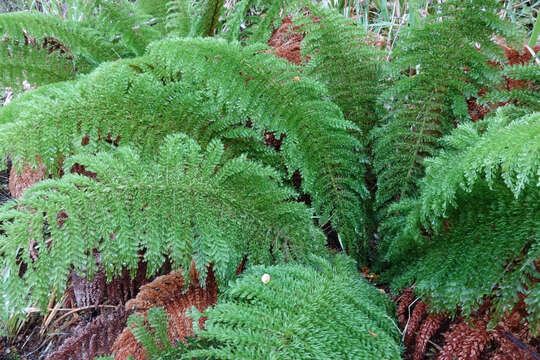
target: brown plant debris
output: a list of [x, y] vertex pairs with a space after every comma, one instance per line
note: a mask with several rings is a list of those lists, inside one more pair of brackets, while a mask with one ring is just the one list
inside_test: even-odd
[[276, 28], [273, 32], [268, 43], [275, 51], [274, 53], [279, 57], [283, 58], [294, 64], [299, 65], [302, 63], [301, 48], [301, 43], [305, 36], [306, 35], [298, 32], [299, 26], [294, 26], [290, 17], [284, 17], [281, 24], [277, 29]]
[[398, 320], [401, 326], [405, 327], [407, 321], [409, 316], [408, 312], [409, 312], [408, 306], [414, 301], [415, 296], [413, 286], [405, 289], [401, 295], [397, 300], [398, 304], [397, 305], [397, 314]]
[[422, 324], [420, 328], [416, 337], [416, 342], [414, 351], [413, 360], [423, 360], [424, 356], [428, 342], [436, 333], [439, 330], [441, 323], [445, 317], [444, 315], [429, 315]]
[[[169, 315], [168, 337], [174, 343], [179, 340], [183, 341], [192, 334], [192, 319], [187, 317], [186, 310], [194, 306], [200, 311], [204, 311], [208, 307], [216, 304], [218, 290], [216, 281], [213, 272], [209, 271], [206, 281], [206, 286], [204, 290], [197, 281], [193, 280], [188, 288], [184, 289], [184, 279], [181, 271], [174, 271], [167, 275], [161, 276], [150, 283], [142, 286], [136, 298], [129, 301], [126, 305], [126, 310], [135, 311], [145, 316], [148, 309], [159, 306], [163, 307]], [[146, 354], [140, 343], [136, 341], [129, 328], [126, 327], [116, 340], [113, 349], [115, 360], [126, 360], [130, 354], [137, 360], [142, 360], [146, 359]], [[205, 318], [201, 318], [199, 324], [201, 328], [204, 324]], [[197, 276], [191, 276], [192, 279], [197, 279]]]
[[89, 323], [82, 322], [72, 331], [72, 335], [64, 341], [60, 347], [54, 352], [48, 355], [46, 360], [91, 360], [98, 356], [106, 355], [111, 352], [112, 347], [114, 340], [124, 327], [127, 319], [127, 313], [122, 305], [113, 310], [102, 314], [95, 318]]
[[495, 329], [488, 331], [487, 326], [493, 316], [492, 302], [488, 299], [467, 319], [458, 313], [452, 321], [446, 314], [431, 314], [424, 318], [424, 315], [430, 306], [420, 300], [415, 300], [413, 288], [409, 286], [400, 296], [396, 298], [398, 319], [405, 330], [406, 359], [421, 360], [432, 359], [435, 355], [437, 360], [540, 360], [540, 338], [533, 336], [533, 332], [527, 320], [527, 311], [524, 295], [520, 295], [520, 299], [508, 313], [495, 325]]
[[[117, 305], [124, 305], [130, 299], [136, 296], [138, 289], [150, 281], [146, 277], [146, 264], [141, 262], [137, 270], [134, 278], [131, 278], [128, 270], [124, 270], [120, 276], [116, 276], [111, 282], [107, 283], [104, 272], [100, 268], [96, 273], [93, 279], [89, 280], [73, 272], [71, 275], [71, 285], [68, 289], [69, 296], [65, 303], [71, 302], [73, 306], [80, 307], [102, 304]], [[167, 263], [162, 270], [170, 270]]]
[[30, 165], [26, 164], [23, 165], [23, 171], [19, 174], [15, 168], [16, 167], [12, 167], [10, 173], [8, 186], [10, 193], [13, 198], [20, 198], [25, 190], [41, 180], [45, 179], [47, 171], [39, 156], [37, 156], [38, 166], [34, 170]]
[[436, 360], [453, 360], [458, 359], [477, 360], [488, 343], [489, 338], [486, 329], [486, 322], [480, 321], [471, 325], [465, 322], [461, 322], [450, 326], [450, 331], [444, 335], [445, 341], [445, 345]]
[[408, 320], [407, 325], [405, 330], [405, 334], [404, 341], [406, 345], [411, 345], [415, 339], [417, 331], [420, 327], [426, 313], [427, 306], [424, 302], [420, 300], [415, 306], [409, 319]]
[[497, 323], [496, 328], [488, 333], [491, 342], [496, 346], [491, 356], [491, 360], [540, 360], [540, 338], [535, 338], [532, 333], [528, 322], [525, 320], [527, 315], [526, 308], [523, 295], [520, 300], [512, 310], [504, 319]]

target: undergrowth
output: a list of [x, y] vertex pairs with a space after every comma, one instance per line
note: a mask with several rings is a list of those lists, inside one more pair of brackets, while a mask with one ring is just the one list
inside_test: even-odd
[[[209, 281], [219, 289], [217, 304], [189, 313], [194, 324], [180, 325], [189, 303], [160, 308], [134, 309], [125, 333], [136, 358], [254, 359], [400, 358], [403, 348], [389, 299], [359, 276], [357, 269], [391, 288], [393, 296], [407, 289], [398, 300], [399, 321], [404, 324], [403, 306], [414, 307], [402, 337], [408, 347], [419, 330], [414, 360], [422, 360], [428, 343], [447, 316], [464, 321], [451, 324], [438, 358], [489, 356], [488, 340], [505, 341], [501, 326], [519, 311], [523, 347], [539, 331], [540, 135], [539, 57], [534, 55], [535, 31], [506, 21], [523, 16], [509, 12], [508, 3], [490, 0], [430, 2], [426, 1], [395, 2], [391, 17], [386, 2], [353, 2], [180, 0], [97, 1], [71, 0], [65, 3], [36, 1], [21, 6], [30, 10], [0, 14], [0, 86], [8, 87], [0, 113], [0, 153], [13, 164], [9, 184], [24, 189], [23, 195], [0, 206], [0, 317], [6, 334], [15, 339], [29, 309], [39, 309], [49, 322], [75, 291], [72, 279], [78, 276], [89, 284], [104, 273], [109, 281], [129, 272], [134, 277], [143, 264], [149, 282], [165, 267], [183, 276], [185, 293], [197, 297]], [[160, 276], [158, 290], [181, 287]], [[97, 354], [87, 345], [92, 357], [112, 351], [110, 338]], [[138, 301], [153, 304], [148, 285]], [[453, 345], [458, 339], [470, 345], [460, 349]], [[510, 51], [517, 52], [517, 62], [506, 58]], [[131, 354], [113, 354], [119, 360]]]

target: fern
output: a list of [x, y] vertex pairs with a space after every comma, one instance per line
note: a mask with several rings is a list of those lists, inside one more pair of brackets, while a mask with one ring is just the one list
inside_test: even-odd
[[[320, 225], [330, 221], [340, 235], [344, 247], [353, 254], [360, 255], [362, 246], [357, 240], [365, 238], [363, 231], [362, 199], [367, 193], [361, 179], [363, 168], [360, 141], [350, 134], [357, 128], [350, 122], [345, 121], [338, 107], [326, 100], [327, 96], [321, 85], [307, 78], [296, 80], [299, 74], [296, 68], [269, 54], [260, 53], [261, 46], [242, 47], [238, 44], [212, 39], [163, 40], [153, 44], [145, 57], [103, 65], [90, 75], [75, 82], [45, 87], [14, 102], [0, 110], [0, 116], [6, 123], [0, 132], [3, 153], [9, 153], [17, 166], [41, 156], [50, 173], [55, 173], [59, 160], [73, 152], [72, 136], [87, 137], [92, 141], [118, 138], [120, 144], [135, 142], [147, 157], [156, 152], [158, 142], [167, 134], [176, 131], [188, 132], [204, 144], [217, 135], [225, 140], [231, 153], [249, 152], [250, 156], [260, 158], [277, 167], [286, 164], [289, 176], [298, 168], [303, 178], [302, 190], [313, 195], [313, 206], [320, 218]], [[280, 153], [264, 146], [262, 134], [268, 131], [286, 134]], [[251, 127], [244, 126], [249, 120]]]
[[[378, 359], [400, 359], [399, 334], [389, 315], [390, 306], [385, 297], [355, 274], [354, 264], [342, 256], [337, 258], [333, 264], [318, 258], [312, 258], [311, 265], [306, 266], [290, 264], [269, 267], [257, 266], [250, 269], [223, 294], [217, 305], [204, 313], [208, 318], [205, 323], [205, 330], [198, 330], [198, 338], [211, 344], [207, 348], [191, 349], [183, 354], [185, 359], [205, 359], [209, 358], [230, 359], [325, 359], [333, 358]], [[264, 273], [271, 275], [269, 283], [260, 282]], [[194, 313], [195, 319], [201, 315]]]
[[[142, 54], [149, 42], [160, 38], [161, 34], [150, 26], [150, 16], [141, 11], [137, 6], [126, 0], [116, 1], [99, 0], [97, 1], [73, 4], [60, 9], [50, 9], [48, 14], [30, 11], [4, 14], [0, 14], [0, 35], [7, 40], [0, 43], [0, 61], [4, 64], [1, 85], [16, 88], [22, 80], [31, 81], [33, 85], [40, 85], [73, 78], [75, 73], [87, 73], [102, 62], [113, 60], [123, 57], [130, 57]], [[59, 60], [49, 54], [59, 49], [64, 55]], [[36, 51], [41, 43], [44, 50]], [[24, 61], [14, 62], [24, 56]], [[65, 71], [68, 66], [72, 71]], [[63, 64], [68, 60], [68, 64]]]
[[265, 0], [242, 0], [235, 3], [225, 14], [222, 36], [230, 41], [234, 41], [238, 40], [249, 44], [258, 43], [266, 43], [270, 37], [272, 30], [280, 25], [281, 20], [280, 15], [285, 8], [290, 8], [297, 9], [302, 2], [297, 0], [285, 2], [281, 0], [263, 1]]
[[98, 9], [97, 14], [84, 20], [86, 26], [99, 31], [107, 40], [113, 44], [118, 44], [123, 46], [129, 50], [130, 54], [123, 55], [123, 57], [135, 55], [136, 56], [143, 54], [147, 46], [151, 41], [159, 39], [162, 35], [161, 33], [150, 26], [152, 20], [150, 16], [139, 9], [138, 5], [124, 0], [119, 2], [106, 0], [93, 1], [93, 6]]
[[189, 35], [191, 31], [193, 22], [193, 11], [190, 0], [173, 0], [167, 3], [168, 9], [168, 14], [166, 18], [166, 29], [172, 34], [176, 35], [180, 37], [185, 37]]
[[[467, 315], [482, 303], [486, 296], [491, 297], [498, 317], [518, 300], [518, 293], [534, 297], [538, 275], [534, 262], [539, 258], [538, 243], [540, 216], [539, 178], [540, 152], [538, 137], [540, 133], [540, 112], [513, 120], [504, 117], [501, 110], [498, 117], [473, 124], [464, 124], [443, 140], [446, 150], [437, 157], [427, 160], [426, 176], [421, 182], [419, 199], [398, 203], [393, 210], [408, 210], [402, 218], [388, 220], [387, 226], [398, 235], [390, 242], [387, 257], [397, 268], [414, 260], [392, 283], [395, 290], [415, 282], [415, 291], [424, 298], [428, 299], [435, 310], [454, 312], [459, 307]], [[531, 321], [539, 318], [538, 307], [532, 306], [528, 309]]]
[[170, 6], [172, 2], [169, 0], [138, 0], [136, 3], [137, 8], [142, 12], [151, 16], [150, 21], [154, 28], [161, 32], [162, 36], [163, 35], [167, 34], [167, 18], [169, 14]]
[[126, 51], [120, 48], [116, 48], [101, 35], [94, 30], [85, 27], [79, 23], [67, 20], [63, 21], [59, 18], [54, 16], [50, 16], [36, 12], [19, 12], [17, 13], [0, 14], [0, 33], [12, 40], [17, 40], [24, 43], [24, 36], [23, 29], [29, 35], [38, 39], [46, 35], [59, 39], [62, 44], [66, 45], [76, 58], [76, 63], [86, 64], [95, 66], [102, 62], [119, 58]]
[[498, 69], [488, 64], [488, 60], [502, 62], [499, 56], [502, 51], [490, 40], [494, 34], [514, 39], [515, 35], [512, 27], [498, 18], [499, 3], [493, 0], [474, 1], [449, 1], [435, 5], [434, 14], [426, 19], [424, 23], [412, 28], [401, 35], [393, 55], [393, 65], [398, 81], [380, 97], [380, 103], [386, 110], [383, 124], [373, 130], [374, 146], [374, 166], [377, 176], [376, 206], [382, 218], [386, 216], [386, 207], [394, 201], [417, 194], [417, 182], [424, 174], [423, 159], [434, 155], [439, 146], [437, 138], [450, 132], [456, 124], [469, 121], [466, 99], [476, 95], [481, 88], [493, 88], [501, 82], [501, 75]]
[[[2, 225], [1, 252], [8, 255], [2, 258], [6, 299], [13, 308], [20, 309], [30, 300], [37, 300], [43, 308], [53, 288], [62, 294], [71, 269], [91, 277], [101, 262], [109, 279], [126, 268], [135, 272], [141, 257], [146, 261], [148, 276], [154, 275], [168, 257], [177, 268], [189, 269], [192, 260], [203, 284], [210, 264], [220, 285], [232, 277], [245, 255], [253, 263], [269, 263], [300, 258], [311, 252], [319, 252], [323, 247], [322, 233], [313, 227], [310, 210], [302, 204], [288, 201], [294, 194], [293, 190], [279, 185], [279, 174], [273, 169], [248, 160], [243, 156], [228, 160], [222, 159], [224, 147], [218, 140], [211, 141], [203, 152], [197, 143], [183, 135], [171, 135], [165, 139], [156, 161], [143, 161], [137, 153], [128, 147], [92, 155], [92, 149], [64, 161], [66, 175], [75, 164], [84, 165], [87, 176], [69, 174], [58, 180], [45, 180], [28, 190], [18, 202], [4, 205], [0, 214]], [[34, 242], [38, 258], [32, 258], [27, 245]], [[17, 276], [21, 266], [26, 269], [21, 277]], [[66, 221], [58, 221], [57, 216], [62, 213]], [[99, 250], [99, 262], [92, 254]]]
[[[135, 339], [143, 345], [147, 353], [150, 354], [150, 359], [158, 358], [163, 359], [169, 358], [174, 359], [178, 359], [178, 357], [170, 357], [179, 350], [173, 347], [173, 345], [167, 336], [168, 316], [166, 312], [162, 307], [150, 308], [147, 314], [149, 326], [149, 328], [146, 327], [145, 318], [139, 314], [133, 314], [129, 317], [128, 322]], [[159, 357], [154, 355], [159, 353]]]
[[201, 4], [198, 4], [197, 12], [193, 26], [191, 34], [193, 36], [202, 36], [204, 37], [213, 36], [215, 32], [218, 28], [218, 23], [221, 12], [224, 4], [224, 0], [201, 0]]
[[306, 61], [304, 73], [316, 79], [326, 85], [333, 101], [342, 109], [345, 118], [352, 121], [361, 128], [365, 137], [376, 122], [376, 101], [383, 88], [385, 71], [384, 54], [368, 44], [369, 36], [359, 24], [345, 18], [335, 11], [324, 9], [318, 6], [309, 6], [309, 17], [305, 14], [295, 19], [302, 31], [306, 34], [302, 42], [302, 53]]
[[[0, 46], [0, 65], [1, 69], [0, 78], [0, 87], [10, 87], [13, 89], [20, 89], [25, 80], [31, 84], [44, 84], [73, 79], [77, 73], [77, 69], [70, 54], [62, 53], [62, 48], [54, 49], [60, 44], [53, 42], [50, 38], [38, 39], [29, 38], [23, 42], [16, 40], [14, 41], [6, 39]], [[79, 64], [80, 71], [85, 72], [85, 66]]]

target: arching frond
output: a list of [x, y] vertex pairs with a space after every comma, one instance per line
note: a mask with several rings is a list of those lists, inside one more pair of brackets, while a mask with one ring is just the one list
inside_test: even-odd
[[130, 147], [121, 147], [111, 152], [82, 153], [64, 161], [66, 174], [82, 167], [81, 175], [73, 173], [56, 180], [45, 180], [33, 186], [18, 201], [5, 204], [0, 212], [2, 232], [0, 251], [5, 254], [1, 261], [4, 279], [2, 292], [12, 309], [21, 309], [30, 301], [39, 301], [40, 306], [46, 306], [52, 288], [56, 288], [58, 294], [62, 294], [71, 270], [91, 277], [100, 263], [109, 278], [125, 269], [135, 271], [141, 259], [146, 263], [149, 276], [155, 274], [167, 257], [176, 268], [189, 269], [192, 260], [203, 284], [210, 264], [221, 287], [233, 276], [245, 256], [250, 263], [263, 264], [300, 259], [310, 253], [320, 253], [324, 248], [324, 236], [314, 227], [311, 217], [312, 211], [303, 204], [291, 201], [295, 193], [289, 188], [280, 186], [279, 172], [241, 156], [228, 160], [223, 159], [224, 147], [218, 140], [211, 141], [204, 150], [193, 140], [180, 133], [165, 138], [155, 161], [145, 161]]
[[[160, 139], [173, 131], [185, 131], [203, 143], [216, 136], [225, 139], [232, 153], [247, 152], [254, 156], [261, 156], [276, 166], [286, 165], [289, 177], [298, 169], [302, 177], [302, 190], [312, 195], [312, 203], [323, 224], [330, 220], [340, 235], [344, 247], [353, 254], [359, 254], [365, 218], [362, 212], [362, 200], [367, 194], [362, 180], [363, 164], [360, 141], [350, 133], [357, 130], [353, 123], [345, 121], [339, 107], [326, 100], [328, 94], [320, 84], [302, 76], [295, 67], [272, 55], [261, 53], [261, 46], [242, 47], [238, 44], [214, 39], [163, 40], [153, 44], [145, 57], [103, 65], [93, 73], [74, 83], [48, 88], [37, 94], [26, 96], [2, 109], [0, 115], [5, 122], [0, 136], [10, 137], [10, 141], [2, 142], [4, 153], [9, 152], [16, 164], [32, 160], [39, 154], [51, 173], [57, 165], [56, 161], [72, 152], [72, 136], [87, 137], [91, 140], [138, 144], [148, 157], [155, 152]], [[263, 134], [269, 132], [285, 135], [279, 153], [264, 145]]]
[[[531, 296], [538, 273], [535, 264], [539, 257], [538, 246], [540, 223], [540, 143], [538, 139], [540, 132], [540, 112], [513, 121], [501, 116], [477, 123], [462, 125], [443, 141], [446, 149], [439, 156], [426, 160], [426, 175], [420, 186], [419, 200], [399, 203], [390, 211], [406, 211], [400, 221], [388, 220], [387, 227], [397, 234], [388, 245], [387, 257], [404, 273], [393, 280], [393, 287], [397, 289], [415, 282], [415, 291], [426, 299], [439, 311], [455, 311], [459, 306], [466, 315], [481, 304], [486, 296], [491, 296], [500, 316], [518, 300], [518, 293]], [[528, 308], [530, 319], [539, 319], [537, 307]], [[402, 265], [409, 264], [404, 272]]]

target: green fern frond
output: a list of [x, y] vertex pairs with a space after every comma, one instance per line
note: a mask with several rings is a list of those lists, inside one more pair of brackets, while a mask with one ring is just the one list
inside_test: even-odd
[[[41, 85], [73, 79], [77, 72], [70, 54], [61, 53], [61, 49], [57, 51], [53, 50], [54, 43], [48, 46], [47, 41], [50, 39], [32, 39], [33, 43], [29, 41], [24, 42], [5, 40], [0, 46], [0, 87], [10, 87], [13, 89], [20, 89], [25, 80], [32, 85]], [[85, 71], [84, 67], [80, 70]]]
[[197, 7], [196, 15], [192, 30], [190, 35], [194, 37], [199, 36], [206, 37], [213, 36], [217, 30], [219, 24], [218, 22], [223, 9], [224, 0], [201, 0]]
[[125, 0], [120, 1], [98, 0], [92, 1], [98, 10], [95, 15], [84, 20], [84, 25], [98, 31], [112, 44], [120, 44], [128, 49], [132, 56], [138, 56], [143, 54], [148, 44], [152, 41], [160, 39], [162, 35], [159, 31], [150, 26], [152, 20], [151, 16], [141, 11], [137, 5]]
[[166, 30], [171, 34], [173, 34], [179, 37], [185, 37], [189, 36], [192, 28], [192, 24], [194, 20], [194, 10], [191, 5], [191, 1], [187, 0], [172, 0], [167, 3], [168, 10], [168, 14], [166, 18]]
[[151, 22], [154, 28], [156, 28], [163, 35], [167, 35], [167, 18], [169, 11], [171, 0], [136, 0], [135, 6], [142, 12], [151, 16]]
[[333, 102], [340, 106], [346, 119], [352, 121], [361, 128], [364, 135], [368, 134], [377, 119], [375, 112], [376, 100], [383, 89], [385, 70], [384, 53], [375, 49], [372, 45], [368, 44], [369, 36], [365, 30], [359, 24], [345, 18], [340, 14], [333, 10], [324, 9], [318, 6], [310, 6], [308, 18], [304, 15], [295, 18], [295, 22], [306, 35], [302, 41], [302, 53], [306, 61], [304, 73], [316, 79], [327, 86]]
[[[88, 137], [92, 142], [118, 139], [120, 144], [136, 143], [145, 157], [154, 155], [161, 139], [170, 132], [185, 131], [205, 145], [213, 137], [223, 138], [231, 154], [247, 153], [279, 168], [285, 163], [289, 178], [298, 168], [302, 177], [302, 190], [312, 195], [313, 206], [320, 217], [320, 225], [330, 221], [340, 235], [344, 247], [352, 254], [359, 254], [366, 238], [363, 233], [365, 217], [362, 211], [362, 201], [367, 195], [362, 176], [364, 167], [360, 141], [351, 134], [358, 128], [352, 123], [344, 120], [340, 108], [328, 101], [325, 89], [318, 83], [303, 76], [296, 67], [270, 54], [261, 53], [267, 48], [259, 45], [247, 47], [214, 39], [186, 39], [182, 40], [164, 40], [153, 44], [145, 57], [105, 64], [92, 73], [73, 83], [50, 86], [33, 95], [29, 94], [1, 109], [0, 116], [4, 122], [0, 135], [3, 152], [9, 153], [16, 166], [35, 161], [36, 155], [40, 155], [50, 173], [55, 173], [59, 159], [73, 153], [72, 139]], [[264, 133], [269, 131], [285, 135], [279, 152], [264, 145]]]
[[436, 5], [432, 15], [421, 24], [403, 32], [395, 48], [392, 61], [397, 82], [380, 97], [381, 108], [385, 108], [384, 123], [373, 131], [374, 145], [374, 166], [378, 179], [376, 205], [381, 217], [387, 216], [386, 207], [391, 203], [402, 198], [417, 196], [417, 182], [424, 174], [423, 159], [434, 155], [439, 146], [438, 138], [450, 132], [457, 124], [469, 121], [466, 99], [475, 96], [483, 88], [492, 89], [502, 81], [500, 70], [488, 64], [489, 60], [501, 62], [502, 51], [492, 40], [493, 34], [513, 38], [514, 34], [512, 26], [499, 19], [497, 14], [500, 4], [493, 0], [449, 1]]
[[264, 0], [242, 0], [237, 2], [229, 9], [225, 12], [222, 36], [231, 41], [241, 41], [249, 44], [260, 43], [267, 43], [273, 30], [279, 26], [281, 22], [281, 17], [288, 9], [292, 9], [296, 10], [303, 1], [297, 0], [284, 2], [283, 0], [274, 0], [270, 1]]
[[95, 30], [87, 27], [75, 21], [61, 20], [59, 17], [47, 15], [36, 12], [18, 12], [16, 13], [0, 14], [0, 34], [14, 41], [25, 42], [24, 33], [37, 39], [42, 39], [45, 35], [58, 39], [60, 43], [66, 46], [74, 57], [75, 63], [78, 68], [80, 65], [89, 66], [97, 66], [99, 63], [116, 59], [124, 55], [125, 51], [122, 47], [114, 46]]
[[148, 309], [147, 315], [149, 327], [147, 327], [145, 318], [143, 315], [136, 313], [131, 315], [128, 319], [128, 325], [136, 340], [141, 343], [149, 356], [150, 359], [156, 359], [158, 354], [160, 359], [166, 358], [168, 354], [173, 352], [175, 350], [167, 335], [168, 323], [169, 321], [167, 312], [161, 307]]
[[[64, 161], [66, 175], [58, 180], [44, 180], [25, 192], [23, 197], [2, 207], [0, 213], [2, 233], [0, 251], [11, 255], [2, 257], [1, 264], [5, 278], [4, 299], [15, 309], [22, 309], [29, 300], [37, 300], [41, 306], [46, 306], [52, 288], [57, 288], [57, 294], [63, 294], [71, 268], [92, 278], [99, 261], [109, 279], [124, 269], [135, 271], [141, 259], [146, 261], [148, 276], [155, 274], [167, 257], [176, 268], [189, 269], [193, 260], [202, 284], [211, 265], [220, 286], [236, 274], [236, 269], [246, 255], [249, 262], [266, 264], [300, 259], [310, 253], [320, 253], [324, 248], [324, 238], [321, 231], [315, 228], [311, 218], [312, 210], [300, 203], [290, 201], [296, 194], [289, 188], [280, 186], [280, 174], [273, 169], [251, 161], [242, 156], [227, 160], [223, 159], [224, 145], [215, 139], [204, 149], [184, 134], [166, 137], [156, 161], [145, 161], [130, 147], [121, 147], [113, 151], [94, 154], [93, 148]], [[95, 178], [69, 173], [75, 163], [85, 166], [85, 171], [95, 173]], [[34, 242], [38, 257], [32, 259], [27, 245]], [[64, 213], [64, 221], [59, 222], [57, 216]], [[21, 266], [25, 266], [24, 274], [18, 276]], [[99, 253], [99, 260], [93, 255], [96, 249]]]
[[[181, 41], [173, 40], [152, 44], [147, 55], [154, 60], [159, 78], [176, 78], [181, 74], [183, 81], [201, 84], [215, 92], [214, 107], [224, 118], [207, 129], [218, 126], [219, 132], [223, 131], [223, 124], [235, 124], [240, 119], [250, 118], [254, 129], [261, 131], [273, 131], [277, 134], [285, 133], [281, 150], [290, 176], [298, 168], [303, 178], [302, 189], [313, 196], [313, 205], [320, 217], [320, 224], [330, 221], [341, 237], [346, 250], [358, 255], [366, 243], [357, 243], [366, 239], [363, 227], [365, 216], [362, 212], [362, 201], [368, 194], [360, 178], [364, 170], [360, 140], [348, 133], [358, 129], [350, 122], [345, 121], [339, 108], [323, 99], [327, 98], [325, 89], [309, 78], [301, 77], [294, 66], [269, 54], [260, 53], [266, 48], [257, 45], [242, 47], [237, 43], [230, 43], [220, 40], [194, 40]], [[244, 97], [238, 95], [244, 91], [249, 95]], [[229, 84], [225, 90], [220, 84]]]
[[[388, 300], [373, 287], [355, 274], [354, 264], [348, 263], [344, 257], [339, 257], [334, 264], [322, 259], [313, 258], [311, 265], [305, 266], [292, 264], [267, 267], [255, 266], [244, 273], [220, 298], [217, 305], [204, 313], [208, 318], [205, 323], [205, 330], [197, 330], [198, 338], [208, 342], [210, 346], [191, 349], [183, 353], [183, 359], [206, 359], [210, 358], [229, 359], [400, 359], [399, 333], [393, 323]], [[261, 281], [262, 274], [270, 274], [270, 281], [266, 284]]]
[[[405, 218], [392, 224], [398, 236], [389, 241], [387, 257], [398, 268], [408, 264], [404, 273], [393, 280], [392, 287], [398, 289], [415, 282], [415, 291], [439, 311], [455, 312], [458, 307], [467, 315], [482, 303], [486, 296], [490, 296], [499, 316], [518, 300], [518, 292], [530, 295], [537, 275], [534, 263], [538, 258], [538, 246], [540, 218], [540, 143], [538, 139], [540, 132], [540, 112], [511, 121], [501, 116], [473, 124], [464, 124], [443, 140], [446, 149], [437, 157], [426, 160], [426, 174], [420, 185], [420, 197], [416, 200], [409, 200], [390, 207], [391, 211], [405, 211]], [[531, 319], [538, 319], [537, 306], [528, 309]]]

